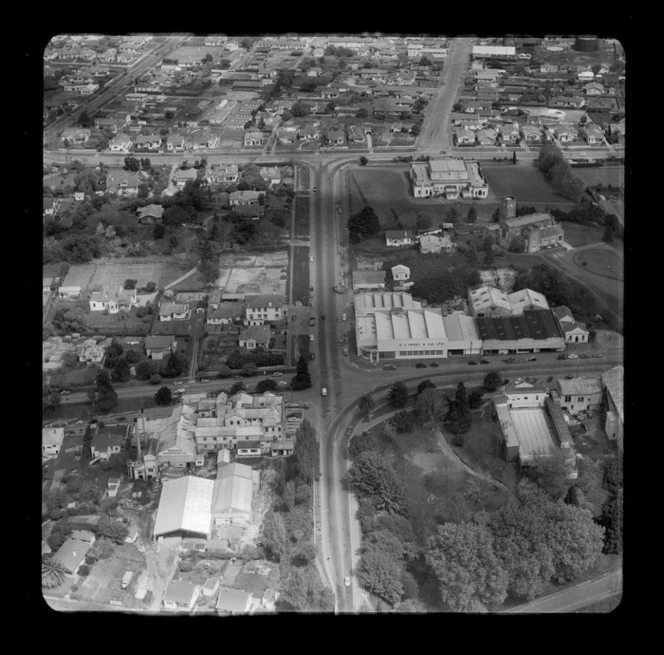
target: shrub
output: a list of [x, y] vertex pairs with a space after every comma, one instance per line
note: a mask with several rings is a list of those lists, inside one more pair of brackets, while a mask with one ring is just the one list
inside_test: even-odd
[[90, 571], [90, 569], [88, 565], [84, 564], [80, 566], [78, 570], [78, 574], [85, 577], [85, 576], [89, 575]]
[[180, 561], [179, 566], [179, 571], [184, 573], [192, 571], [194, 567], [192, 562], [188, 559], [184, 559]]

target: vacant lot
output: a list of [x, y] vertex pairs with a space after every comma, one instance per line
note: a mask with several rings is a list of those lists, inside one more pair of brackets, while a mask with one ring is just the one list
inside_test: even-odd
[[624, 167], [620, 166], [603, 166], [605, 167], [587, 168], [573, 168], [573, 175], [582, 181], [588, 186], [599, 185], [604, 185], [621, 186], [625, 180], [625, 174]]
[[545, 179], [542, 173], [533, 166], [493, 166], [489, 163], [484, 163], [481, 168], [489, 187], [489, 199], [498, 200], [507, 195], [514, 196], [519, 204], [535, 205], [539, 210], [541, 205], [550, 204], [557, 206], [562, 204], [569, 205], [570, 209], [575, 205], [555, 190]]
[[136, 315], [136, 309], [132, 308], [130, 311], [104, 315], [106, 313], [99, 311], [90, 312], [87, 316], [86, 320], [88, 327], [101, 333], [106, 329], [116, 330], [121, 329], [125, 334], [134, 336], [147, 335], [150, 327], [153, 316], [148, 314], [140, 318]]
[[223, 255], [220, 259], [220, 276], [216, 284], [226, 293], [237, 293], [285, 295], [286, 291], [288, 260], [288, 254], [286, 250], [281, 250], [275, 252], [252, 255]]
[[292, 288], [292, 303], [299, 301], [304, 305], [309, 305], [309, 289], [310, 285], [309, 266], [309, 257], [310, 249], [306, 246], [295, 246], [293, 249], [293, 261], [291, 270], [293, 275]]

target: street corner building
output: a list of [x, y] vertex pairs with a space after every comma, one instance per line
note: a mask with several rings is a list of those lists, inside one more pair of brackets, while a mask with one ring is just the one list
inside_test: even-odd
[[425, 198], [435, 196], [442, 196], [448, 199], [468, 198], [483, 199], [488, 196], [488, 184], [484, 179], [478, 162], [447, 157], [440, 159], [433, 159], [426, 162], [412, 163], [410, 173], [414, 198]]

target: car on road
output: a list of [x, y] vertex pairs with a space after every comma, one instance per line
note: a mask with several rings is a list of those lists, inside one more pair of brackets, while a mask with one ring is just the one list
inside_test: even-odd
[[318, 187], [316, 186], [314, 186], [312, 190], [315, 192], [318, 191]]
[[201, 383], [209, 383], [210, 381], [210, 379], [208, 378], [199, 378], [198, 382]]
[[60, 391], [60, 395], [66, 396], [71, 394], [71, 391], [67, 389], [64, 389]]
[[341, 322], [341, 318], [342, 317], [338, 316], [337, 315], [336, 320], [338, 323]]
[[569, 380], [574, 378], [574, 375], [568, 375], [564, 377], [566, 378], [564, 379]]
[[529, 361], [537, 361], [537, 358], [535, 357], [530, 357], [526, 360]]
[[422, 362], [418, 362], [415, 366], [417, 368], [426, 368], [427, 366], [428, 365]]
[[568, 355], [568, 359], [577, 359], [580, 357], [576, 354], [573, 353]]
[[178, 380], [173, 382], [174, 386], [179, 386], [184, 384], [184, 381], [182, 380]]
[[353, 431], [353, 429], [352, 427], [348, 427], [346, 430], [346, 436], [348, 436], [352, 435]]
[[309, 258], [310, 262], [314, 262], [314, 255], [313, 257], [311, 254]]
[[601, 353], [593, 353], [592, 356], [594, 358], [603, 358], [604, 355]]
[[283, 373], [278, 371], [273, 373], [272, 377], [282, 377], [283, 375]]
[[315, 358], [315, 354], [314, 352], [310, 352], [309, 356], [310, 360], [314, 360]]
[[428, 365], [431, 367], [439, 367], [439, 364], [435, 362], [433, 362]]
[[344, 579], [344, 586], [346, 587], [350, 587], [351, 585], [351, 577], [347, 575]]
[[563, 353], [562, 353], [557, 356], [558, 361], [559, 360], [563, 360], [567, 359], [567, 355]]
[[504, 359], [503, 362], [508, 364], [516, 362], [514, 358], [506, 358], [508, 359]]
[[590, 358], [593, 356], [589, 353], [582, 353], [578, 356], [580, 356], [580, 358]]
[[277, 384], [278, 387], [287, 387], [289, 386], [288, 382], [281, 380], [283, 381], [279, 381]]
[[323, 397], [327, 396], [327, 390], [324, 386], [321, 390], [321, 394]]
[[397, 366], [391, 364], [387, 364], [383, 366], [384, 371], [385, 370], [396, 370]]
[[468, 365], [477, 365], [478, 363], [478, 362], [474, 360], [470, 360], [468, 363]]
[[342, 208], [340, 207], [337, 208], [337, 213], [340, 214], [342, 213]]
[[480, 364], [487, 364], [491, 363], [487, 360], [484, 359], [480, 360]]

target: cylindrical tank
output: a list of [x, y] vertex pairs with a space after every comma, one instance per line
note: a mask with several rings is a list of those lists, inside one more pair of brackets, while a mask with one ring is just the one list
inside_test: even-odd
[[578, 51], [589, 52], [593, 52], [598, 50], [598, 39], [596, 36], [584, 35], [577, 37], [574, 45], [574, 49]]

